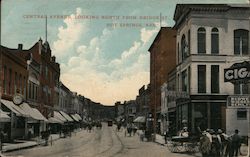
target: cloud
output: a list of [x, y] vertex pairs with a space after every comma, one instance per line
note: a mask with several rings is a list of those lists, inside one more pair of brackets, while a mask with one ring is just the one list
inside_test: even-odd
[[80, 21], [74, 18], [74, 17], [81, 14], [82, 12], [81, 8], [76, 8], [76, 12], [75, 14], [71, 14], [71, 18], [67, 18], [62, 22], [64, 22], [66, 26], [60, 26], [58, 29], [57, 40], [53, 42], [52, 50], [55, 55], [60, 58], [64, 57], [70, 50], [73, 46], [80, 38], [82, 34], [85, 30], [86, 29], [85, 24], [86, 23], [78, 22]]
[[61, 78], [65, 85], [71, 89], [91, 99], [92, 101], [99, 102], [106, 105], [113, 105], [117, 101], [122, 101], [135, 99], [138, 94], [138, 90], [144, 85], [149, 84], [149, 54], [147, 51], [151, 40], [153, 40], [153, 36], [157, 33], [158, 29], [159, 28], [149, 29], [142, 28], [139, 32], [138, 40], [135, 40], [130, 47], [123, 51], [121, 51], [119, 56], [108, 61], [103, 59], [106, 54], [111, 52], [105, 51], [104, 46], [111, 43], [107, 42], [112, 38], [112, 33], [109, 29], [104, 28], [100, 35], [94, 37], [86, 44], [80, 44], [75, 48], [76, 54], [69, 59], [67, 63], [61, 67], [65, 69], [61, 75]]

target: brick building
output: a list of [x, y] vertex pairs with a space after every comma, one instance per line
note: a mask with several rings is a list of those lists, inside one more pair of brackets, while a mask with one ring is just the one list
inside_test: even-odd
[[[155, 122], [160, 118], [161, 106], [161, 85], [168, 80], [168, 74], [176, 65], [176, 46], [175, 48], [176, 42], [176, 31], [173, 29], [169, 27], [162, 27], [156, 37], [149, 49], [150, 55], [150, 85], [151, 89], [150, 98], [150, 109], [153, 114], [157, 119]], [[156, 131], [159, 132], [160, 130], [160, 123], [156, 123], [158, 124], [153, 124], [157, 127]]]
[[10, 112], [10, 121], [6, 123], [0, 123], [0, 126], [7, 135], [7, 138], [4, 140], [10, 140], [16, 137], [21, 137], [25, 135], [26, 135], [27, 131], [26, 122], [26, 117], [28, 117], [27, 113], [22, 112], [21, 108], [13, 103], [12, 101], [15, 94], [21, 94], [24, 100], [26, 99], [26, 94], [28, 73], [27, 69], [26, 60], [21, 57], [19, 57], [14, 49], [10, 49], [6, 47], [2, 46], [0, 46], [1, 50], [0, 52], [1, 56], [0, 64], [2, 69], [1, 70], [1, 96], [0, 101], [1, 99], [1, 104], [0, 106], [2, 111]]

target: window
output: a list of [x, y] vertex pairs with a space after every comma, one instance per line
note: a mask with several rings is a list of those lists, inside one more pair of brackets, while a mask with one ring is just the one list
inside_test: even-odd
[[182, 73], [182, 91], [188, 92], [187, 91], [188, 79], [187, 74], [187, 70], [184, 70]]
[[26, 77], [22, 78], [24, 79], [24, 85], [23, 83], [24, 87], [24, 94], [23, 95], [25, 99], [26, 97], [26, 85], [27, 85], [26, 81]]
[[240, 120], [246, 120], [247, 118], [247, 110], [245, 109], [237, 109], [237, 119]]
[[190, 51], [191, 41], [191, 35], [190, 37], [191, 33], [190, 35], [190, 30], [188, 30], [188, 46], [187, 44], [188, 50], [187, 55], [189, 56], [190, 55]]
[[234, 30], [234, 54], [239, 55], [246, 55], [248, 54], [249, 40], [249, 32], [248, 30], [238, 29], [239, 30]]
[[45, 76], [47, 80], [48, 78], [48, 67], [46, 65], [45, 70]]
[[15, 95], [17, 92], [17, 88], [18, 84], [17, 86], [18, 80], [17, 72], [15, 72], [15, 78], [14, 87], [14, 91]]
[[179, 46], [179, 42], [177, 45], [177, 63], [181, 62], [180, 61], [179, 55], [180, 57], [181, 55], [180, 56]]
[[250, 94], [250, 87], [249, 83], [247, 84], [239, 83], [235, 83], [234, 86], [234, 94]]
[[19, 93], [22, 94], [22, 75], [20, 73], [19, 78], [19, 84], [20, 88], [18, 89], [20, 89]]
[[183, 35], [181, 41], [181, 51], [182, 61], [184, 61], [187, 57], [187, 48], [186, 50], [187, 46], [186, 39], [185, 40], [185, 35]]
[[211, 68], [211, 93], [219, 93], [219, 65], [212, 65]]
[[31, 90], [32, 88], [31, 99], [35, 100], [34, 99], [35, 91], [34, 86], [35, 88], [33, 81], [32, 83]]
[[212, 30], [211, 37], [211, 54], [218, 54], [219, 52], [219, 32], [217, 28], [213, 28]]
[[7, 89], [6, 91], [7, 87], [7, 68], [8, 67], [4, 66], [4, 72], [3, 85], [3, 91], [6, 95]]
[[9, 94], [12, 94], [12, 71], [13, 70], [9, 69], [9, 83], [8, 84]]
[[198, 37], [197, 41], [198, 45], [198, 53], [206, 53], [206, 32], [205, 28], [202, 27], [198, 29], [198, 33], [197, 37]]
[[198, 65], [198, 93], [206, 93], [206, 65]]
[[36, 86], [35, 89], [35, 100], [37, 100], [38, 96], [38, 86]]
[[32, 93], [31, 88], [31, 84], [32, 82], [30, 80], [28, 85], [29, 87], [28, 97], [31, 98], [31, 91]]

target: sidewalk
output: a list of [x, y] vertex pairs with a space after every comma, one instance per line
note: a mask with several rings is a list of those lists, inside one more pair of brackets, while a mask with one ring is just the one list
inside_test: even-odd
[[[166, 147], [164, 136], [160, 135], [161, 134], [156, 134], [156, 138], [155, 142], [162, 145], [167, 148], [167, 145]], [[248, 151], [249, 149], [247, 145], [242, 144], [241, 147], [241, 152], [243, 154], [238, 156], [240, 157], [244, 157], [248, 156]]]
[[[45, 140], [44, 140], [40, 138], [35, 138], [32, 140], [28, 140], [30, 141], [24, 140], [15, 140], [15, 143], [3, 143], [3, 145], [2, 152], [6, 152], [18, 150], [32, 147], [40, 145], [45, 144]], [[60, 138], [59, 135], [60, 134], [51, 134], [49, 138], [49, 144], [52, 141], [54, 141]]]

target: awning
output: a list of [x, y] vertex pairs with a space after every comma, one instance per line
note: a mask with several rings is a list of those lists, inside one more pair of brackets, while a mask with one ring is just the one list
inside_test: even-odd
[[22, 109], [18, 106], [13, 103], [12, 101], [4, 100], [2, 98], [1, 102], [8, 108], [18, 116], [29, 117], [31, 116], [28, 114]]
[[75, 114], [75, 117], [79, 119], [79, 120], [83, 120], [82, 119], [79, 114]]
[[54, 118], [55, 118], [63, 122], [67, 122], [67, 121], [59, 112], [55, 111], [54, 112]]
[[0, 122], [10, 122], [11, 119], [10, 118], [8, 115], [8, 112], [5, 112], [0, 109]]
[[70, 122], [74, 121], [68, 114], [62, 111], [59, 111], [66, 120]]
[[55, 125], [55, 123], [59, 124], [63, 124], [64, 122], [54, 117], [50, 117], [49, 119], [48, 117], [48, 122], [50, 123], [54, 123]]
[[69, 115], [76, 121], [79, 122], [79, 119], [77, 118], [76, 117], [74, 114]]
[[20, 106], [20, 108], [30, 115], [30, 117], [36, 120], [45, 121], [49, 121], [35, 108], [30, 107], [27, 103], [22, 103]]
[[42, 120], [46, 122], [48, 122], [47, 118], [44, 117], [38, 109], [34, 108], [32, 108], [34, 112], [40, 120]]
[[146, 122], [145, 121], [145, 117], [144, 116], [140, 116], [136, 118], [133, 122], [142, 123]]

